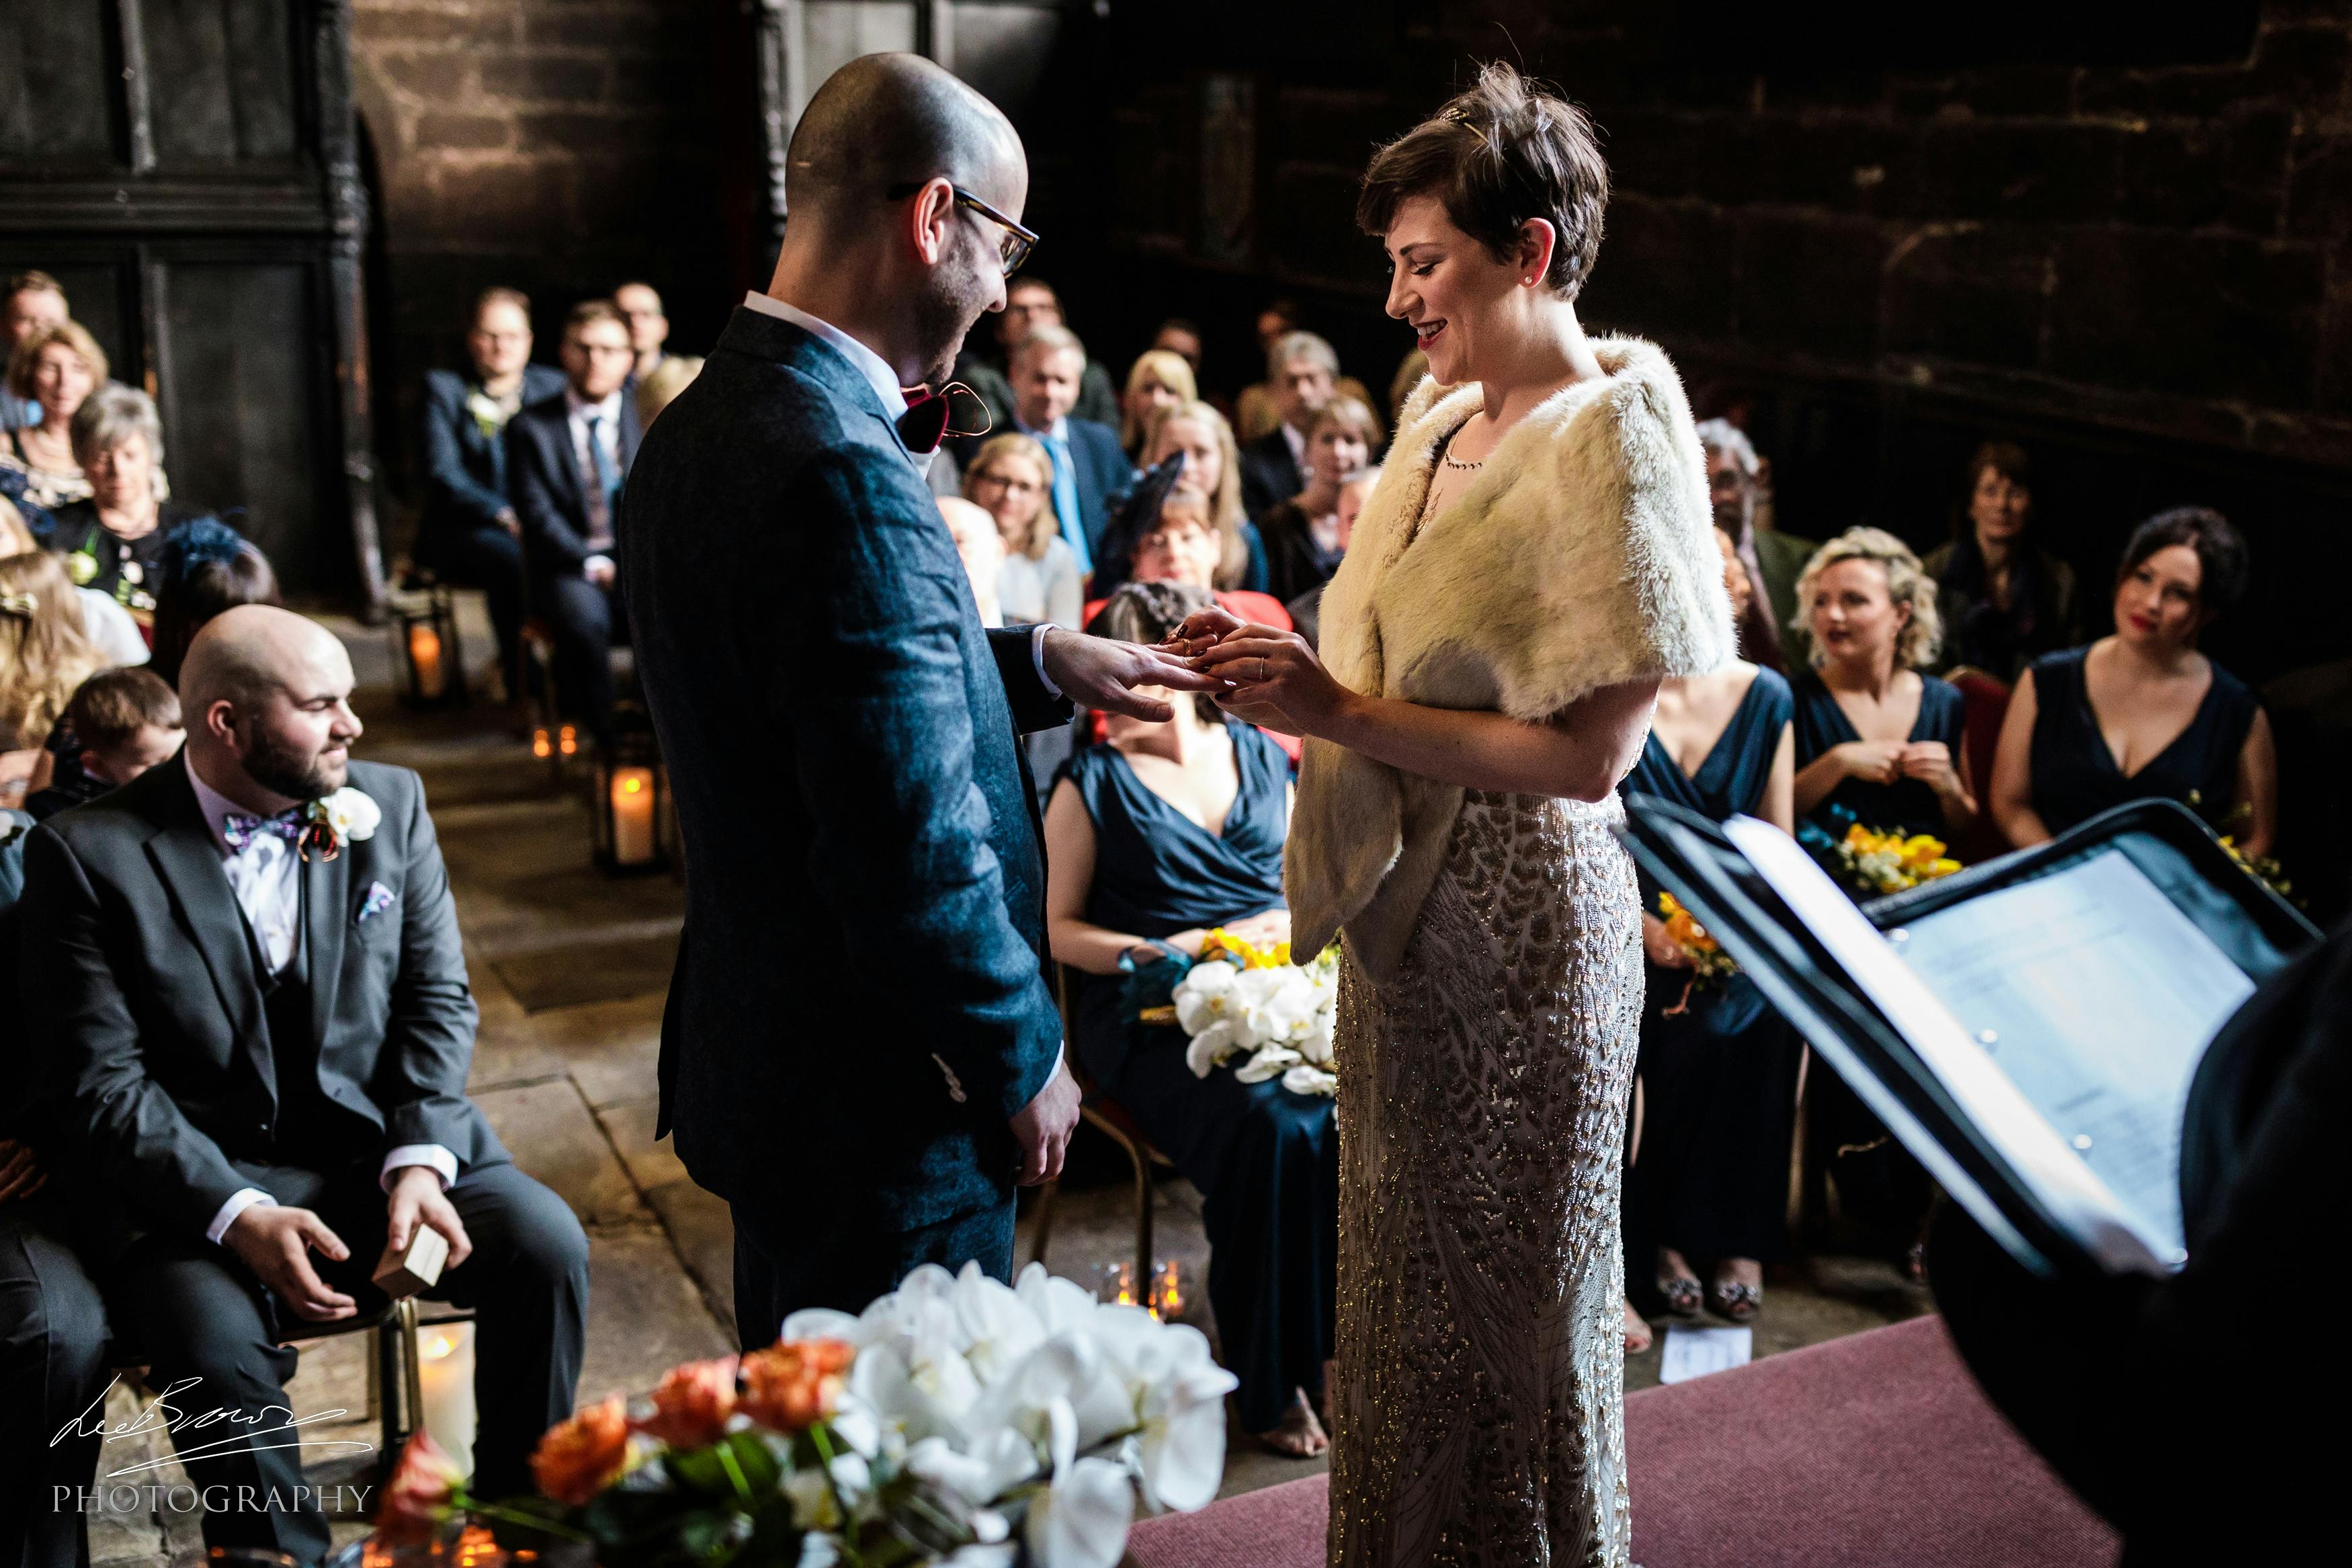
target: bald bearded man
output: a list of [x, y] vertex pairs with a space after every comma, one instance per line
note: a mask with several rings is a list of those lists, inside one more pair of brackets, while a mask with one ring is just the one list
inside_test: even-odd
[[975, 319], [1005, 305], [1005, 283], [1035, 236], [1021, 225], [1028, 178], [1020, 138], [992, 104], [919, 56], [882, 54], [852, 60], [813, 95], [787, 149], [789, 221], [769, 289], [747, 296], [698, 378], [650, 429], [621, 504], [624, 571], [639, 672], [667, 762], [686, 850], [688, 915], [662, 1038], [660, 1121], [691, 1175], [733, 1207], [738, 1326], [746, 1348], [772, 1342], [784, 1314], [803, 1306], [858, 1309], [924, 1261], [1011, 1272], [1014, 1184], [1051, 1178], [1078, 1112], [1045, 965], [1042, 848], [1019, 736], [1066, 723], [1070, 703], [1163, 719], [1171, 709], [1129, 688], [1207, 689], [1209, 683], [1172, 657], [1051, 627], [986, 628], [923, 476], [945, 425], [936, 398], [910, 409], [904, 389], [943, 383]]
[[449, 1262], [430, 1295], [478, 1309], [477, 1494], [497, 1498], [531, 1490], [527, 1457], [546, 1427], [570, 1414], [582, 1352], [587, 1284], [585, 1236], [563, 1200], [519, 1171], [465, 1092], [477, 1021], [449, 884], [416, 774], [348, 758], [362, 728], [348, 704], [353, 676], [341, 642], [299, 615], [257, 604], [228, 610], [198, 633], [181, 672], [184, 751], [109, 795], [51, 818], [27, 842], [21, 969], [30, 1057], [47, 1070], [76, 1179], [102, 1189], [141, 1234], [100, 1274], [110, 1310], [185, 1416], [224, 1411], [176, 1447], [195, 1485], [227, 1501], [203, 1521], [209, 1546], [277, 1549], [309, 1565], [327, 1553], [329, 1527], [302, 1486], [299, 1448], [285, 1438], [284, 1385], [298, 1360], [285, 1340], [384, 1302], [369, 1280], [384, 1250], [428, 1226], [449, 1241]]

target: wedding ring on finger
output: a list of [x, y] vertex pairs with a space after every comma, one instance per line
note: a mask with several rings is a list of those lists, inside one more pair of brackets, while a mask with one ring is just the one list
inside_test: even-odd
[[1263, 684], [1267, 678], [1267, 666], [1265, 659], [1261, 657], [1256, 660], [1259, 673], [1256, 678], [1258, 683]]

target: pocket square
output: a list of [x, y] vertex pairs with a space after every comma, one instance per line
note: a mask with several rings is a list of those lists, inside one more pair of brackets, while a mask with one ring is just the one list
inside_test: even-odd
[[373, 882], [358, 912], [356, 922], [362, 925], [375, 915], [392, 907], [396, 901], [396, 894], [381, 882]]

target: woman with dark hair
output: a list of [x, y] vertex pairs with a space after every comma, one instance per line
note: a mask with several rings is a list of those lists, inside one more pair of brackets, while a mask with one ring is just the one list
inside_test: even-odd
[[2018, 848], [2040, 842], [2111, 807], [2134, 800], [2167, 797], [2186, 805], [2252, 858], [2269, 854], [2275, 837], [2277, 761], [2271, 725], [2252, 689], [2196, 648], [2199, 636], [2242, 593], [2248, 570], [2245, 546], [2225, 517], [2207, 508], [2185, 507], [2164, 512], [2139, 526], [2126, 548], [2114, 589], [2115, 632], [2084, 647], [2043, 656], [2021, 677], [2004, 720], [1992, 783], [1992, 810], [2006, 837]]
[[[1277, 1080], [1245, 1083], [1227, 1068], [1194, 1075], [1181, 1030], [1140, 1021], [1142, 1009], [1162, 1005], [1217, 926], [1261, 946], [1289, 939], [1280, 877], [1290, 798], [1288, 758], [1264, 735], [1219, 713], [1209, 697], [1177, 698], [1165, 724], [1108, 716], [1108, 743], [1080, 751], [1067, 765], [1045, 809], [1048, 936], [1054, 958], [1075, 971], [1070, 1047], [1101, 1087], [1130, 1113], [1203, 1195], [1202, 1217], [1213, 1251], [1210, 1289], [1224, 1363], [1242, 1380], [1236, 1401], [1242, 1424], [1277, 1452], [1304, 1458], [1329, 1446], [1314, 1409], [1332, 1345], [1338, 1160], [1332, 1099], [1293, 1092]], [[1137, 581], [1121, 587], [1087, 626], [1091, 633], [1159, 643], [1211, 599], [1204, 587]]]
[[1340, 491], [1348, 478], [1364, 469], [1382, 434], [1371, 409], [1354, 399], [1336, 395], [1309, 416], [1306, 426], [1306, 484], [1298, 494], [1268, 508], [1256, 521], [1268, 560], [1266, 591], [1286, 604], [1326, 583], [1344, 553], [1346, 536], [1339, 526]]
[[1387, 313], [1411, 323], [1430, 363], [1319, 608], [1319, 645], [1210, 610], [1189, 620], [1182, 643], [1202, 667], [1236, 683], [1225, 711], [1307, 737], [1285, 880], [1301, 953], [1345, 935], [1338, 1022], [1343, 1153], [1330, 1561], [1360, 1568], [1445, 1556], [1462, 1562], [1624, 1565], [1630, 1548], [1622, 1423], [1622, 1281], [1617, 1194], [1643, 995], [1638, 892], [1614, 787], [1639, 757], [1662, 679], [1708, 674], [1734, 657], [1732, 623], [1694, 425], [1676, 371], [1654, 344], [1584, 333], [1575, 304], [1598, 255], [1609, 184], [1594, 127], [1581, 111], [1496, 63], [1438, 113], [1374, 154], [1357, 214], [1391, 264]]
[[2075, 576], [2071, 566], [2040, 548], [2035, 539], [2030, 461], [2022, 447], [1995, 441], [1980, 446], [1970, 461], [1967, 504], [1955, 514], [1952, 539], [1928, 555], [1923, 567], [1937, 584], [1944, 638], [1938, 670], [1969, 667], [1982, 671], [2011, 684], [2029, 662], [2043, 653], [2073, 644], [2078, 637]]
[[226, 524], [206, 515], [180, 522], [164, 537], [157, 559], [157, 591], [151, 669], [174, 685], [188, 647], [201, 627], [229, 608], [249, 603], [281, 605], [278, 582], [270, 564], [260, 550]]

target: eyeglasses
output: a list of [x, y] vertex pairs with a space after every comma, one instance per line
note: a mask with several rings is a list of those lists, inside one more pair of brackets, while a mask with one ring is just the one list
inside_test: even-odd
[[[1007, 278], [1019, 269], [1041, 236], [961, 187], [950, 185], [955, 205], [971, 209], [1005, 231], [1000, 247], [1003, 273]], [[928, 182], [910, 182], [893, 186], [885, 194], [892, 202], [903, 200], [919, 192]]]

